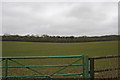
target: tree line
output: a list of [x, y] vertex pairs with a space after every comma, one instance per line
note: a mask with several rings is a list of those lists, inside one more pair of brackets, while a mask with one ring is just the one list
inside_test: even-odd
[[78, 37], [72, 36], [56, 36], [42, 35], [43, 36], [29, 35], [22, 36], [20, 35], [4, 35], [0, 36], [1, 38], [2, 36], [2, 41], [18, 41], [33, 42], [52, 42], [61, 43], [65, 43], [80, 42], [88, 42], [103, 41], [117, 41], [119, 36], [120, 36], [120, 35], [113, 35], [99, 36], [91, 36], [93, 37], [83, 36]]

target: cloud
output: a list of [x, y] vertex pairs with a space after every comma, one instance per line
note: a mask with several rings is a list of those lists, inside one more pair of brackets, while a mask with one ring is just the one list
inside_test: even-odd
[[91, 35], [89, 36], [96, 35], [102, 35], [113, 34], [117, 34], [118, 27], [117, 23], [117, 13], [118, 15], [117, 8], [117, 4], [115, 3], [111, 3], [107, 2], [103, 3], [93, 2], [69, 3], [46, 3], [39, 2], [38, 3], [34, 2], [18, 2], [20, 3], [14, 2], [4, 2], [3, 5], [3, 12], [2, 10], [3, 16], [3, 20], [2, 18], [3, 24], [3, 33], [18, 34], [24, 35], [25, 34], [36, 34], [43, 35], [41, 34], [58, 35], [66, 35], [64, 36], [71, 35], [77, 36], [86, 35]]

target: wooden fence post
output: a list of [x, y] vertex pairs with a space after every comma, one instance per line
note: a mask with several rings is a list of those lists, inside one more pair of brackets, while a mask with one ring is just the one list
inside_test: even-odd
[[90, 58], [90, 79], [93, 80], [94, 80], [94, 58]]

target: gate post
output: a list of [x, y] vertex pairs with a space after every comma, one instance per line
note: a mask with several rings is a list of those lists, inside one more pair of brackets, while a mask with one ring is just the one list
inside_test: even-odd
[[87, 55], [83, 55], [83, 80], [89, 80], [89, 66], [88, 65], [89, 63], [88, 60], [89, 62], [88, 57]]
[[90, 79], [93, 80], [94, 80], [94, 58], [90, 58]]
[[8, 70], [8, 60], [9, 59], [5, 58], [5, 80], [7, 80]]
[[89, 61], [88, 63], [89, 59], [88, 61], [88, 57], [89, 56], [85, 55], [85, 77], [86, 79], [84, 80], [89, 80]]

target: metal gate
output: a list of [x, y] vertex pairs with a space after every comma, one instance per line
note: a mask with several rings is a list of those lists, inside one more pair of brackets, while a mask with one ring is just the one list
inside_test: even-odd
[[[75, 55], [71, 56], [46, 56], [32, 57], [2, 57], [0, 58], [4, 64], [5, 65], [0, 66], [0, 68], [5, 69], [4, 72], [5, 70], [5, 74], [1, 76], [0, 77], [7, 80], [8, 78], [19, 77], [44, 77], [48, 78], [52, 80], [54, 80], [54, 78], [52, 77], [57, 76], [69, 76], [73, 75], [71, 76], [78, 75], [82, 75], [82, 78], [88, 80], [89, 76], [87, 75], [89, 75], [88, 64], [88, 56], [84, 55]], [[57, 65], [41, 65], [37, 66], [39, 65], [35, 66], [27, 66], [22, 63], [21, 63], [18, 61], [16, 60], [21, 59], [47, 59], [49, 58], [53, 59], [58, 58], [77, 58], [77, 59], [69, 64], [65, 65], [67, 64]], [[19, 68], [17, 69], [22, 68], [26, 68], [34, 72], [40, 74], [38, 75], [20, 75], [14, 76], [16, 75], [9, 76], [8, 73], [8, 69], [10, 68]], [[56, 71], [49, 75], [43, 74], [43, 73], [36, 70], [32, 69], [32, 67], [62, 67], [62, 68]], [[73, 73], [61, 74], [57, 74], [68, 67], [69, 67], [71, 66], [81, 66], [83, 67], [78, 69], [78, 70], [82, 69], [82, 72], [80, 73]], [[10, 61], [11, 62], [13, 62], [18, 65], [20, 66], [9, 66]], [[83, 61], [81, 62], [83, 63], [79, 64], [76, 63], [80, 61]]]

